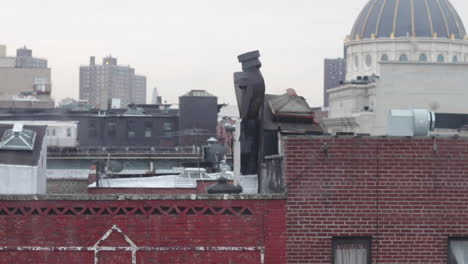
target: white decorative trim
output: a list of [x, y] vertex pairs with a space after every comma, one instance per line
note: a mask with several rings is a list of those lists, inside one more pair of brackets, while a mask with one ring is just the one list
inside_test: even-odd
[[[139, 247], [126, 235], [123, 232], [118, 226], [115, 225], [110, 229], [91, 247], [81, 247], [77, 246], [65, 247], [43, 247], [31, 246], [9, 247], [0, 247], [0, 251], [44, 251], [51, 252], [55, 251], [86, 252], [94, 252], [94, 264], [99, 264], [99, 259], [98, 252], [127, 251], [131, 252], [132, 258], [131, 264], [136, 264], [136, 256], [138, 251], [152, 251], [156, 252], [177, 251], [196, 251], [201, 252], [213, 251], [236, 252], [260, 252], [260, 264], [265, 264], [265, 247]], [[128, 244], [128, 246], [119, 246], [115, 247], [109, 246], [99, 246], [114, 232], [120, 233]]]

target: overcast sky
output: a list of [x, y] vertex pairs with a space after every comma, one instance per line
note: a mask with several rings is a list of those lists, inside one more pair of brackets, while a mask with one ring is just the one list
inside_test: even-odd
[[[295, 88], [299, 94], [307, 98], [311, 106], [320, 106], [322, 102], [323, 76], [323, 59], [342, 56], [344, 39], [367, 0], [183, 0], [22, 0], [2, 0], [0, 22], [1, 44], [6, 44], [8, 55], [14, 55], [16, 48], [25, 45], [33, 50], [34, 56], [47, 58], [52, 69], [53, 96], [58, 100], [68, 97], [78, 98], [79, 76], [79, 66], [89, 64], [89, 56], [96, 56], [99, 61], [108, 54], [118, 58], [120, 64], [133, 66], [138, 74], [146, 75], [148, 79], [148, 98], [152, 97], [152, 87], [157, 86], [160, 94], [170, 103], [177, 103], [177, 97], [192, 89], [204, 89], [218, 96], [220, 103], [235, 103], [232, 73], [241, 69], [236, 55], [253, 50], [261, 50], [262, 71], [266, 81], [268, 93], [283, 93], [286, 88]], [[468, 0], [451, 0], [462, 19], [468, 22]]]

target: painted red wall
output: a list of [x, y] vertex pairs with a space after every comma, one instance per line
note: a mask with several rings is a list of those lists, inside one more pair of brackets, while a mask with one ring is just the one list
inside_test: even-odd
[[343, 138], [321, 137], [286, 137], [285, 142], [285, 173], [288, 193], [287, 208], [287, 222], [288, 244], [287, 249], [288, 263], [332, 263], [332, 236], [372, 236], [372, 263], [447, 263], [447, 251], [448, 237], [468, 236], [468, 139], [416, 138]]
[[[61, 264], [66, 263], [93, 264], [96, 257], [98, 264], [108, 263], [137, 263], [141, 264], [160, 263], [238, 263], [253, 264], [261, 263], [261, 255], [264, 254], [264, 263], [286, 263], [285, 200], [133, 200], [117, 201], [91, 200], [93, 196], [86, 200], [66, 201], [59, 198], [55, 201], [13, 200], [0, 199], [0, 263], [34, 263]], [[132, 262], [132, 251], [135, 251], [135, 258]]]

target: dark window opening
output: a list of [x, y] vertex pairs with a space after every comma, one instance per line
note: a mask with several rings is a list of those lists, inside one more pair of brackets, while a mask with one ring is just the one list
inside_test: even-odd
[[173, 129], [173, 124], [170, 122], [164, 122], [164, 131], [172, 131]]
[[151, 138], [152, 136], [153, 125], [152, 122], [148, 121], [146, 121], [145, 124], [145, 137], [147, 138]]
[[94, 121], [90, 121], [88, 128], [88, 136], [91, 137], [97, 137], [97, 129], [96, 122]]
[[136, 136], [136, 122], [134, 121], [128, 121], [127, 124], [127, 132], [128, 138], [135, 138]]
[[107, 133], [109, 137], [115, 137], [117, 133], [116, 131], [117, 129], [117, 125], [116, 121], [109, 121], [107, 124]]
[[399, 61], [402, 62], [408, 62], [408, 56], [405, 54], [401, 54], [403, 55], [400, 55]]
[[445, 57], [443, 55], [439, 55], [437, 59], [437, 62], [442, 63], [446, 62], [445, 61]]

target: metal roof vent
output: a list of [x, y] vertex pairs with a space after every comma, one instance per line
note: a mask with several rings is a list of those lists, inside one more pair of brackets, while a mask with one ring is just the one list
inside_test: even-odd
[[15, 123], [12, 129], [6, 130], [3, 136], [0, 141], [0, 150], [22, 150], [31, 151], [33, 150], [36, 137], [36, 133], [30, 130], [23, 129], [23, 124], [19, 123]]
[[393, 109], [395, 110], [390, 110], [388, 120], [388, 136], [428, 136], [430, 131], [434, 131], [436, 119], [434, 113], [423, 109], [401, 110]]

